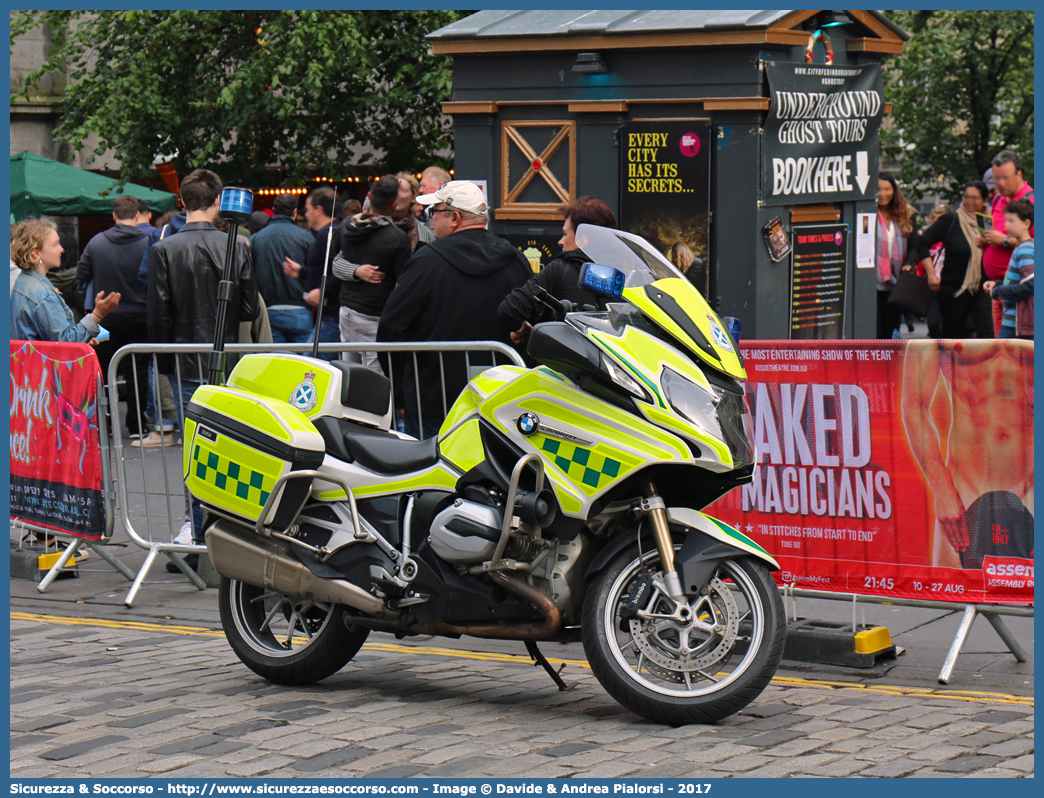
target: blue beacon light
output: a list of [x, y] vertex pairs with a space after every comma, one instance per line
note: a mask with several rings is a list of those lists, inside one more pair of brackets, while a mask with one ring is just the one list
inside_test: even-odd
[[252, 211], [253, 192], [245, 188], [231, 186], [223, 188], [219, 208], [219, 216], [223, 221], [242, 223], [249, 221]]

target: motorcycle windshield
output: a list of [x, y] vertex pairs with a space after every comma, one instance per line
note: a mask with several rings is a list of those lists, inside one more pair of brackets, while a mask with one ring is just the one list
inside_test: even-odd
[[596, 263], [619, 269], [626, 276], [625, 287], [639, 287], [666, 278], [684, 278], [683, 274], [660, 253], [641, 237], [621, 231], [587, 224], [577, 226], [575, 238], [577, 246]]
[[619, 269], [625, 276], [623, 298], [712, 367], [739, 380], [746, 378], [737, 346], [718, 317], [695, 288], [675, 266], [643, 238], [623, 231], [585, 224], [577, 226], [575, 239], [578, 247], [595, 263]]

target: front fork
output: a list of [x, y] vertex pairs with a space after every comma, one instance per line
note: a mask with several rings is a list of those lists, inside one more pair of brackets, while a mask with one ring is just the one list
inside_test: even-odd
[[664, 500], [658, 494], [654, 483], [650, 481], [646, 486], [647, 497], [642, 502], [642, 509], [646, 510], [652, 523], [654, 538], [660, 558], [664, 576], [664, 583], [671, 598], [677, 602], [685, 602], [685, 596], [681, 580], [675, 566], [675, 554], [673, 541], [670, 534]]

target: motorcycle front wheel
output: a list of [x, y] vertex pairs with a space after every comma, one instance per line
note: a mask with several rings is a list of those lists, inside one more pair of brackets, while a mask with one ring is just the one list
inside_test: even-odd
[[687, 608], [676, 604], [656, 587], [635, 617], [626, 617], [625, 608], [643, 570], [651, 574], [655, 583], [663, 584], [659, 556], [654, 550], [642, 556], [634, 545], [612, 560], [595, 584], [590, 585], [584, 603], [582, 630], [584, 648], [595, 677], [619, 703], [647, 719], [673, 726], [714, 722], [739, 711], [761, 693], [776, 671], [783, 652], [786, 629], [783, 602], [766, 566], [750, 556], [721, 562], [702, 595], [686, 597]]
[[316, 682], [337, 672], [355, 656], [368, 636], [368, 628], [345, 625], [344, 618], [349, 609], [343, 605], [322, 603], [288, 596], [266, 589], [223, 577], [219, 589], [219, 606], [221, 622], [228, 642], [240, 660], [253, 671], [267, 680], [284, 685], [304, 685]]

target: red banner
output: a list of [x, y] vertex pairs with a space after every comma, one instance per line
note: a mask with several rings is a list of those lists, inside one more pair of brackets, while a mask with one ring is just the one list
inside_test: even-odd
[[101, 539], [105, 526], [100, 449], [97, 420], [99, 363], [93, 349], [86, 344], [12, 341], [10, 359], [10, 515], [37, 525], [91, 540]]
[[781, 563], [778, 580], [801, 588], [971, 603], [1033, 603], [1033, 343], [1015, 340], [925, 341], [752, 341], [741, 343], [754, 419], [758, 464], [752, 484], [732, 492], [706, 510], [758, 541]]

